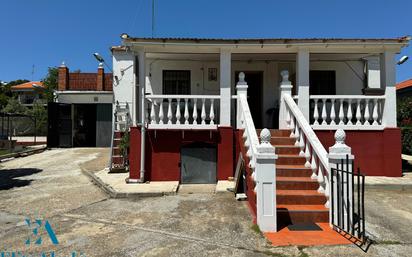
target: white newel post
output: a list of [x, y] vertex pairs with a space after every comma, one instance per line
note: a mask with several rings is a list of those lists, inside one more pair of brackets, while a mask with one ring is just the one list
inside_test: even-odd
[[276, 200], [276, 171], [275, 162], [277, 158], [274, 147], [270, 144], [271, 134], [268, 129], [263, 129], [260, 134], [261, 142], [257, 148], [256, 165], [255, 172], [256, 170], [256, 184], [257, 206], [257, 223], [261, 231], [266, 232], [273, 232], [277, 231], [277, 223]]
[[237, 103], [236, 118], [237, 116], [236, 123], [236, 128], [238, 129], [242, 129], [242, 123], [241, 119], [242, 119], [240, 96], [243, 95], [247, 97], [247, 92], [248, 86], [246, 81], [245, 80], [245, 74], [242, 72], [240, 72], [239, 75], [239, 80], [236, 86], [237, 94]]
[[293, 86], [289, 80], [289, 71], [285, 70], [281, 72], [282, 80], [280, 86], [280, 99], [279, 120], [279, 129], [288, 129], [287, 118], [288, 112], [287, 110], [285, 101], [283, 96], [286, 94], [291, 95], [292, 89]]
[[296, 83], [298, 95], [298, 106], [303, 114], [307, 121], [309, 121], [309, 78], [310, 58], [309, 60], [310, 55], [308, 49], [299, 49], [296, 56]]
[[[352, 183], [352, 178], [353, 174], [349, 174], [349, 177], [345, 174], [337, 179], [336, 172], [333, 175], [333, 188], [328, 191], [332, 192], [333, 191], [333, 195], [329, 196], [334, 199], [330, 199], [330, 212], [329, 214], [330, 224], [337, 224], [338, 220], [338, 206], [337, 199], [338, 193], [342, 195], [342, 189], [338, 192], [337, 180], [342, 181], [343, 180], [344, 185], [343, 190], [344, 216], [342, 228], [347, 230], [351, 227], [353, 214], [353, 210], [351, 209], [352, 203], [352, 194], [354, 185]], [[343, 129], [338, 129], [335, 133], [335, 144], [329, 148], [329, 152], [328, 156], [329, 162], [329, 168], [342, 169], [341, 164], [343, 159], [344, 163], [344, 170], [351, 172], [352, 170], [352, 161], [354, 157], [351, 153], [351, 148], [345, 144], [346, 134]], [[333, 204], [334, 215], [334, 220], [332, 220], [332, 202]], [[330, 174], [329, 185], [331, 184], [330, 180], [332, 179], [332, 170], [330, 170]], [[347, 189], [349, 189], [349, 200], [347, 197]], [[346, 161], [347, 157], [349, 160], [349, 162], [346, 167]], [[347, 216], [349, 212], [349, 225], [348, 222], [348, 218]]]
[[383, 115], [382, 120], [382, 124], [388, 127], [397, 127], [396, 96], [396, 70], [395, 53], [387, 51], [380, 55], [381, 73], [380, 71], [381, 79], [381, 86], [385, 91], [385, 99]]
[[230, 84], [231, 78], [231, 53], [230, 49], [221, 49], [220, 56], [220, 97], [221, 95], [220, 104], [220, 126], [231, 126], [231, 82]]

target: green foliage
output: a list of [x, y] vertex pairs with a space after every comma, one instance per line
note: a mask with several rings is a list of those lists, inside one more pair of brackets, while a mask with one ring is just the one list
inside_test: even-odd
[[56, 67], [49, 67], [47, 76], [43, 79], [43, 83], [45, 88], [44, 94], [47, 101], [48, 102], [52, 102], [54, 101], [54, 97], [53, 93], [55, 89], [56, 90], [58, 86], [58, 68]]
[[9, 97], [7, 104], [2, 110], [2, 112], [17, 114], [26, 114], [28, 110], [26, 106], [21, 105], [19, 101], [15, 98], [11, 97], [10, 99]]
[[402, 137], [402, 153], [412, 155], [412, 97], [405, 97], [398, 101], [398, 109], [397, 107], [398, 113], [397, 112], [398, 119], [398, 125], [401, 129]]
[[7, 105], [9, 100], [13, 95], [11, 91], [11, 86], [17, 85], [28, 82], [28, 80], [23, 80], [19, 79], [19, 80], [12, 81], [4, 85], [0, 84], [0, 110], [4, 108]]
[[42, 102], [35, 101], [33, 105], [32, 109], [28, 109], [26, 113], [27, 114], [33, 117], [36, 121], [36, 130], [38, 135], [43, 135], [47, 134], [47, 126], [48, 114], [46, 108], [40, 103]]
[[120, 152], [123, 157], [127, 157], [128, 150], [130, 143], [130, 138], [129, 133], [127, 130], [122, 137], [120, 141], [119, 146]]

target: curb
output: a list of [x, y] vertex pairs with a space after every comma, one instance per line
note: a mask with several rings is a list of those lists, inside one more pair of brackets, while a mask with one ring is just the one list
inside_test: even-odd
[[47, 149], [47, 146], [39, 148], [35, 149], [33, 149], [29, 150], [15, 153], [12, 153], [0, 156], [0, 162], [4, 162], [11, 158], [21, 157], [25, 157], [31, 155], [42, 152]]
[[134, 198], [151, 197], [155, 197], [172, 195], [176, 195], [176, 192], [161, 192], [149, 193], [151, 192], [145, 193], [131, 193], [119, 192], [109, 185], [105, 183], [97, 176], [92, 172], [82, 170], [82, 173], [91, 179], [93, 183], [103, 191], [111, 198], [117, 199], [126, 198]]
[[375, 184], [365, 184], [365, 188], [368, 189], [379, 189], [394, 190], [398, 190], [407, 191], [412, 190], [412, 184]]

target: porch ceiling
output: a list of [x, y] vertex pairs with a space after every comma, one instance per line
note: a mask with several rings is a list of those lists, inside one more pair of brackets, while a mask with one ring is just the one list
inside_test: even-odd
[[[149, 59], [170, 60], [182, 60], [205, 61], [219, 61], [219, 54], [211, 54], [189, 53], [147, 53], [146, 57]], [[232, 61], [287, 61], [294, 62], [296, 59], [296, 54], [292, 53], [284, 53], [252, 54], [243, 53], [239, 54], [235, 53], [236, 54], [232, 54]], [[310, 61], [341, 61], [356, 60], [360, 60], [367, 57], [373, 56], [373, 54], [364, 53], [354, 54], [331, 54], [333, 53], [328, 54], [314, 53], [310, 55]]]

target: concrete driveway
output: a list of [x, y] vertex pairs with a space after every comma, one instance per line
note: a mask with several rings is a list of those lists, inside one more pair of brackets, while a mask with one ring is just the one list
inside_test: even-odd
[[[368, 190], [366, 207], [368, 218], [367, 229], [372, 237], [377, 241], [366, 254], [354, 246], [309, 247], [305, 248], [295, 246], [285, 247], [270, 247], [264, 238], [252, 229], [251, 218], [245, 202], [236, 202], [230, 194], [181, 194], [170, 196], [136, 199], [110, 199], [83, 174], [82, 170], [95, 171], [103, 169], [107, 162], [108, 149], [57, 149], [0, 164], [2, 169], [0, 173], [0, 251], [19, 251], [28, 254], [55, 251], [57, 256], [68, 256], [75, 251], [78, 256], [297, 256], [409, 256], [412, 251], [412, 192], [376, 189]], [[24, 243], [32, 234], [25, 222], [25, 218], [48, 220], [60, 244], [53, 246], [45, 230], [40, 230], [43, 241], [40, 245]]]

